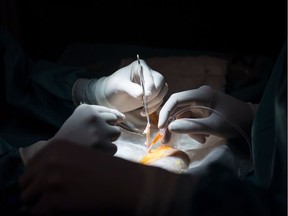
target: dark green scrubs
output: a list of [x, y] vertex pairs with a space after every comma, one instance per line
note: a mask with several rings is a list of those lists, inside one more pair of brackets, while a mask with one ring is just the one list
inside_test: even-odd
[[255, 168], [255, 172], [252, 180], [255, 184], [267, 189], [275, 195], [274, 199], [279, 199], [279, 201], [286, 205], [287, 199], [287, 144], [287, 45], [286, 42], [275, 65], [274, 70], [267, 85], [258, 109], [256, 113], [252, 130], [253, 139], [252, 140], [252, 144]]
[[[39, 140], [45, 140], [53, 136], [63, 123], [72, 113], [75, 107], [72, 101], [71, 94], [72, 88], [74, 81], [80, 77], [90, 77], [90, 73], [82, 68], [78, 67], [70, 67], [47, 61], [34, 61], [27, 56], [19, 44], [2, 28], [0, 28], [0, 89], [1, 93], [0, 108], [0, 197], [0, 215], [9, 210], [9, 215], [13, 215], [13, 212], [17, 212], [20, 205], [18, 198], [18, 186], [17, 181], [24, 168], [18, 152], [18, 147], [28, 146]], [[102, 76], [102, 74], [97, 74], [97, 76]]]
[[[104, 69], [94, 75], [79, 67], [70, 67], [45, 61], [34, 62], [26, 55], [19, 45], [1, 29], [0, 36], [0, 48], [5, 55], [4, 64], [1, 68], [1, 115], [0, 144], [0, 214], [9, 211], [9, 215], [20, 211], [21, 205], [18, 198], [19, 192], [17, 181], [24, 168], [17, 150], [18, 146], [26, 146], [41, 139], [47, 139], [51, 137], [71, 114], [75, 108], [71, 98], [71, 91], [74, 81], [80, 77], [100, 77], [113, 71], [119, 65], [114, 61], [115, 68], [107, 71]], [[287, 97], [286, 88], [286, 80], [287, 72], [286, 65], [287, 59], [286, 48], [281, 54], [275, 67], [255, 118], [253, 129], [252, 141], [255, 166], [255, 173], [252, 173], [246, 181], [240, 180], [222, 166], [213, 165], [207, 175], [203, 177], [196, 189], [191, 203], [193, 215], [282, 215], [286, 206], [286, 156], [287, 142], [282, 139], [278, 139], [280, 130], [275, 130], [277, 124], [281, 124], [282, 131], [286, 131], [286, 112], [284, 119], [278, 120], [279, 116], [275, 113], [275, 107], [286, 110], [286, 102], [282, 99]], [[281, 93], [280, 102], [277, 94]]]
[[214, 164], [207, 170], [207, 174], [202, 177], [197, 186], [191, 203], [192, 207], [192, 215], [222, 215], [261, 215], [274, 216], [287, 215], [287, 52], [286, 42], [277, 61], [271, 75], [254, 118], [252, 130], [252, 144], [254, 163], [254, 171], [247, 176], [245, 180], [237, 179], [231, 171], [220, 165]]

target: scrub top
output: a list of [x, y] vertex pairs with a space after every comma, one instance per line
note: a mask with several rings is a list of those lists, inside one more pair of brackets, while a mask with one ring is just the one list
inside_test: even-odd
[[191, 203], [191, 215], [263, 215], [272, 216], [276, 215], [281, 216], [287, 215], [287, 63], [286, 42], [275, 65], [253, 120], [252, 131], [252, 152], [254, 163], [254, 170], [247, 175], [245, 179], [242, 180], [236, 177], [234, 173], [222, 165], [217, 164], [213, 164], [208, 168], [207, 172], [199, 181], [195, 188], [194, 194]]
[[[0, 28], [0, 38], [1, 62], [0, 66], [1, 84], [1, 104], [0, 153], [0, 211], [20, 214], [22, 205], [19, 199], [19, 193], [18, 180], [24, 170], [24, 166], [19, 156], [18, 147], [30, 145], [39, 140], [47, 139], [54, 135], [64, 122], [72, 113], [76, 106], [72, 103], [71, 92], [73, 84], [80, 77], [92, 78], [108, 75], [111, 71], [100, 70], [97, 74], [92, 74], [88, 71], [80, 67], [72, 67], [41, 60], [36, 62], [29, 58], [19, 44], [10, 37], [4, 30]], [[255, 206], [259, 200], [270, 203], [274, 206], [279, 206], [280, 212], [286, 207], [286, 151], [287, 147], [286, 134], [282, 138], [283, 133], [279, 134], [287, 129], [286, 125], [287, 71], [286, 66], [287, 62], [286, 43], [275, 66], [254, 119], [252, 135], [252, 145], [255, 170], [244, 183], [237, 179], [236, 192], [240, 194], [248, 188], [252, 187], [253, 189], [239, 197], [244, 199], [238, 201], [238, 206], [244, 205], [243, 200], [249, 196], [248, 201]], [[218, 194], [215, 210], [219, 209], [219, 201], [227, 202], [225, 206], [226, 212], [228, 203], [232, 200], [230, 195], [235, 196], [226, 184], [227, 177], [225, 169], [219, 168], [222, 172], [211, 172], [203, 180], [195, 191], [195, 198], [192, 204], [196, 215], [200, 215], [202, 198], [207, 202], [207, 197], [203, 196], [203, 192], [208, 190], [211, 202], [210, 210], [213, 211], [213, 193]], [[284, 115], [278, 115], [284, 110]], [[263, 204], [258, 208], [263, 210]], [[221, 192], [216, 192], [217, 187]], [[278, 129], [285, 127], [282, 131]], [[264, 210], [270, 207], [267, 205]]]
[[[46, 140], [52, 137], [74, 110], [75, 106], [72, 101], [71, 93], [73, 84], [79, 77], [90, 77], [91, 73], [84, 69], [79, 67], [70, 67], [52, 62], [42, 60], [34, 61], [26, 54], [20, 45], [2, 26], [0, 29], [0, 87], [1, 94], [0, 107], [0, 191], [0, 214], [7, 212], [12, 215], [20, 209], [18, 179], [24, 168], [18, 152], [18, 148], [28, 146], [40, 140]], [[99, 72], [96, 77], [104, 75]]]
[[[287, 118], [287, 45], [285, 42], [274, 68], [273, 72], [267, 85], [254, 118], [252, 130], [252, 150], [254, 159], [255, 171], [251, 179], [255, 184], [273, 191], [274, 194], [277, 193], [281, 196], [287, 191]], [[284, 196], [282, 201], [286, 202], [286, 195]]]

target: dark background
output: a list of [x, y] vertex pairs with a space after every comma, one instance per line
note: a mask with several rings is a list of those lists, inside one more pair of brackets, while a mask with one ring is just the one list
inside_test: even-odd
[[[0, 24], [4, 25], [21, 44], [27, 53], [36, 60], [43, 59], [58, 61], [68, 46], [78, 43], [99, 44], [113, 44], [140, 45], [159, 48], [174, 48], [200, 51], [229, 53], [234, 56], [251, 55], [267, 56], [276, 59], [287, 36], [287, 9], [286, 0], [175, 0], [121, 0], [113, 1], [109, 0], [81, 1], [59, 1], [55, 2], [46, 0], [0, 0]], [[49, 139], [58, 129], [31, 116], [21, 109], [5, 105], [5, 84], [1, 84], [0, 89], [0, 116], [2, 123], [0, 129], [0, 136], [10, 143], [16, 146], [30, 144], [41, 139]], [[232, 61], [227, 78], [226, 91], [235, 97], [252, 102], [260, 97], [264, 86], [266, 77], [261, 64], [261, 71], [254, 67], [254, 57], [250, 68], [250, 60], [248, 66], [249, 73], [246, 73], [247, 62], [240, 58], [240, 66]], [[75, 56], [68, 55], [73, 59], [86, 59], [90, 53], [77, 52]], [[259, 90], [251, 94], [250, 86], [256, 84]], [[104, 57], [97, 48], [97, 55], [107, 59], [107, 53]], [[113, 66], [109, 57], [108, 64]], [[2, 83], [4, 75], [0, 73]], [[117, 51], [122, 56], [122, 50]], [[270, 67], [264, 71], [270, 71]], [[266, 58], [264, 58], [266, 69], [266, 65]]]
[[212, 51], [234, 53], [263, 55], [275, 57], [278, 53], [286, 37], [287, 21], [287, 9], [286, 0], [232, 0], [228, 1], [220, 0], [130, 0], [111, 1], [107, 0], [87, 1], [68, 1], [64, 3], [45, 0], [32, 1], [14, 0], [0, 0], [1, 14], [2, 21], [22, 44], [25, 49], [32, 57], [56, 60], [67, 46], [74, 43], [98, 43], [133, 44], [157, 47], [163, 47]]

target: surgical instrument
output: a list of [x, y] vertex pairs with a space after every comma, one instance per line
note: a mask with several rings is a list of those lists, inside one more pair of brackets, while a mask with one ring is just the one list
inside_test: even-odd
[[150, 129], [150, 121], [148, 109], [148, 105], [147, 98], [145, 90], [145, 82], [143, 72], [143, 68], [140, 62], [139, 56], [137, 53], [137, 57], [139, 69], [140, 82], [143, 92], [143, 106], [144, 108], [147, 121], [147, 124], [145, 129], [143, 133], [146, 134], [146, 140], [145, 145], [149, 148], [151, 144]]
[[140, 62], [139, 56], [137, 53], [137, 59], [139, 67], [140, 81], [141, 86], [143, 91], [143, 105], [145, 112], [147, 120], [147, 122], [150, 126], [150, 122], [148, 110], [148, 105], [147, 98], [144, 85], [145, 83], [143, 72], [143, 68]]
[[130, 133], [136, 134], [137, 135], [144, 136], [143, 132], [139, 129], [132, 123], [126, 120], [124, 120], [122, 121], [117, 123], [117, 126], [121, 127], [121, 128]]

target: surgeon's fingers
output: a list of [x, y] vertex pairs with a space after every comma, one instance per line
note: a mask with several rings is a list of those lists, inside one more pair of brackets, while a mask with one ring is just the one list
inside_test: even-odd
[[151, 74], [155, 73], [155, 72], [151, 70], [149, 66], [148, 66], [144, 60], [140, 59], [140, 63], [142, 67], [144, 82], [144, 87], [146, 95], [145, 96], [149, 97], [155, 89], [155, 85], [153, 77], [153, 75]]
[[113, 113], [102, 113], [101, 115], [101, 119], [102, 117], [106, 123], [112, 125], [116, 125], [117, 123], [118, 122], [124, 119], [118, 119], [116, 115]]
[[188, 134], [189, 136], [190, 137], [200, 143], [203, 144], [206, 142], [206, 138], [210, 135], [204, 134]]
[[[168, 86], [165, 82], [164, 85], [164, 86], [156, 97], [154, 97], [154, 99], [148, 102], [148, 113], [150, 114], [156, 111], [161, 106], [163, 102], [163, 98], [164, 98], [168, 91]], [[146, 115], [144, 108], [143, 108], [141, 112], [142, 117], [143, 116], [147, 116]]]
[[158, 128], [163, 128], [167, 123], [170, 117], [183, 108], [184, 109], [195, 104], [199, 103], [205, 106], [206, 106], [207, 97], [210, 97], [209, 93], [205, 88], [207, 87], [200, 87], [200, 88], [193, 90], [189, 90], [176, 93], [172, 94], [170, 97], [163, 106], [160, 111], [159, 116]]
[[102, 140], [107, 140], [107, 139], [111, 141], [114, 141], [118, 139], [121, 134], [121, 131], [119, 127], [108, 124], [105, 124], [102, 129], [102, 133], [100, 132], [99, 132], [101, 136], [101, 138], [97, 143], [98, 145], [98, 142], [102, 143]]
[[177, 109], [178, 111], [179, 109], [180, 105], [181, 106], [178, 95], [179, 96], [183, 95], [181, 94], [183, 93], [175, 93], [170, 96], [170, 97], [166, 102], [161, 109], [159, 113], [159, 117], [158, 126], [160, 128], [162, 128], [168, 124], [168, 120], [173, 116]]
[[165, 83], [163, 75], [156, 71], [152, 70], [151, 71], [151, 72], [153, 80], [154, 89], [152, 89], [153, 91], [152, 90], [150, 97], [149, 95], [148, 100], [152, 100], [156, 97], [158, 97], [160, 90], [161, 92], [163, 88], [168, 88], [168, 87], [167, 83]]
[[[143, 91], [141, 85], [137, 83], [132, 82], [129, 80], [123, 80], [117, 85], [118, 93], [124, 93], [130, 96], [130, 97], [138, 99], [140, 103], [143, 96]], [[117, 97], [117, 95], [114, 96]]]
[[96, 148], [101, 150], [102, 151], [111, 155], [114, 155], [117, 151], [117, 144], [116, 146], [113, 142], [112, 144], [112, 140], [116, 140], [117, 139], [116, 136], [110, 138], [111, 140], [111, 142], [104, 140], [97, 142], [94, 147], [96, 147]]
[[217, 128], [214, 127], [213, 121], [211, 121], [211, 117], [209, 116], [210, 117], [195, 119], [186, 118], [180, 119], [174, 120], [174, 121], [170, 123], [168, 127], [171, 132], [186, 134], [204, 134], [208, 135], [217, 131]]
[[166, 95], [168, 91], [168, 84], [164, 82], [163, 82], [161, 86], [160, 85], [158, 86], [150, 97], [148, 97], [148, 101], [149, 103], [153, 102], [155, 103], [156, 101], [156, 103], [161, 100], [163, 100], [163, 99]]
[[125, 117], [125, 115], [119, 111], [118, 110], [109, 108], [104, 106], [96, 105], [89, 105], [94, 108], [95, 108], [95, 110], [101, 114], [110, 113], [110, 114], [114, 114], [118, 120], [123, 120]]

